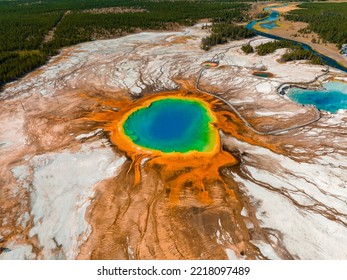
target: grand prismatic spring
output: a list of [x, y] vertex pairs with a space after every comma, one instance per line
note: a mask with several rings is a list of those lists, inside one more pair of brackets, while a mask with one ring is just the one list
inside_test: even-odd
[[163, 92], [154, 96], [150, 94], [134, 102], [130, 100], [112, 101], [98, 101], [103, 104], [104, 102], [120, 109], [116, 111], [101, 112], [90, 116], [88, 120], [95, 120], [103, 125], [94, 127], [105, 129], [111, 133], [110, 139], [116, 147], [132, 158], [133, 162], [132, 167], [135, 173], [135, 185], [141, 182], [140, 166], [143, 159], [147, 159], [144, 164], [146, 166], [161, 165], [160, 176], [165, 178], [173, 176], [178, 178], [170, 181], [174, 187], [171, 196], [178, 200], [180, 190], [184, 184], [192, 184], [199, 190], [197, 194], [208, 203], [210, 197], [204, 186], [210, 180], [223, 182], [219, 170], [223, 166], [236, 164], [237, 160], [229, 153], [223, 150], [218, 130], [220, 129], [253, 143], [257, 137], [246, 137], [238, 133], [247, 130], [241, 134], [251, 133], [237, 116], [230, 112], [223, 109], [224, 104], [219, 100], [211, 96], [197, 92], [193, 89], [184, 89], [174, 92]]
[[[139, 193], [156, 192], [157, 188], [163, 185], [163, 192], [153, 202], [157, 209], [152, 213], [156, 226], [146, 229], [150, 231], [154, 230], [158, 239], [153, 241], [151, 252], [140, 246], [136, 254], [140, 255], [144, 258], [153, 253], [170, 258], [176, 258], [181, 256], [169, 249], [163, 253], [159, 247], [171, 246], [169, 241], [166, 246], [160, 241], [163, 236], [173, 231], [180, 232], [176, 238], [185, 238], [193, 233], [195, 242], [191, 242], [185, 253], [187, 258], [194, 258], [208, 248], [208, 258], [222, 257], [223, 253], [218, 247], [207, 244], [201, 247], [201, 243], [208, 242], [207, 225], [215, 214], [207, 208], [225, 204], [225, 217], [219, 220], [221, 224], [224, 218], [228, 219], [228, 223], [233, 229], [229, 236], [238, 242], [235, 248], [241, 252], [246, 251], [253, 259], [258, 254], [256, 249], [248, 240], [246, 229], [240, 213], [242, 206], [238, 193], [237, 183], [224, 175], [221, 168], [238, 164], [237, 158], [223, 148], [219, 130], [232, 135], [240, 140], [258, 144], [276, 151], [277, 147], [266, 144], [264, 140], [250, 132], [236, 115], [225, 109], [225, 105], [212, 96], [198, 92], [186, 85], [179, 91], [162, 92], [153, 96], [149, 94], [135, 101], [128, 98], [117, 100], [96, 100], [100, 105], [120, 109], [118, 110], [108, 110], [91, 114], [84, 121], [94, 123], [95, 129], [102, 129], [110, 133], [110, 139], [117, 148], [133, 160], [121, 182], [117, 179], [119, 185], [131, 184], [131, 196], [138, 194], [124, 205], [127, 209], [140, 206], [136, 201], [141, 201], [142, 197]], [[115, 246], [122, 234], [117, 231], [103, 229], [103, 224], [94, 228], [92, 242], [103, 245], [94, 248], [92, 258], [105, 257], [105, 249], [113, 258], [119, 256], [121, 252], [109, 251], [104, 246]], [[93, 209], [92, 224], [112, 214], [110, 210], [118, 205], [113, 199], [123, 195], [111, 187], [102, 196], [102, 201], [96, 203]], [[202, 206], [206, 211], [182, 218], [183, 213], [192, 209], [185, 207], [187, 199], [193, 203], [196, 212]], [[125, 222], [131, 228], [134, 222], [131, 210], [127, 210], [127, 214], [117, 218], [117, 224]], [[197, 228], [188, 226], [193, 218]], [[170, 221], [169, 223], [158, 223], [162, 219]], [[189, 222], [182, 228], [184, 221]]]
[[123, 126], [125, 134], [129, 136], [134, 143], [140, 146], [155, 150], [159, 150], [165, 153], [176, 152], [186, 153], [190, 151], [207, 152], [213, 150], [217, 139], [217, 130], [212, 126], [213, 116], [207, 107], [207, 104], [195, 99], [171, 98], [166, 98], [154, 101], [145, 108], [142, 108], [130, 113]]
[[[215, 46], [208, 53], [200, 49], [201, 40], [210, 33], [199, 24], [176, 32], [144, 32], [115, 39], [89, 42], [64, 49], [46, 65], [6, 87], [0, 96], [0, 173], [1, 177], [0, 212], [0, 259], [256, 259], [347, 259], [346, 164], [346, 110], [338, 110], [335, 115], [321, 110], [319, 120], [313, 106], [303, 106], [279, 94], [278, 88], [294, 84], [316, 89], [333, 79], [346, 82], [346, 73], [324, 66], [307, 64], [304, 60], [293, 63], [278, 63], [283, 50], [262, 57], [254, 53], [247, 55], [241, 50], [242, 45], [250, 44], [254, 47], [271, 40], [260, 36]], [[284, 132], [275, 134], [266, 133], [279, 130]]]

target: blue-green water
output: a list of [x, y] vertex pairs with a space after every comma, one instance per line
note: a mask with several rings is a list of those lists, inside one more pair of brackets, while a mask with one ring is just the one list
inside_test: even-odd
[[[276, 21], [278, 20], [279, 16], [279, 12], [270, 9], [272, 8], [285, 6], [288, 4], [284, 4], [282, 5], [271, 6], [264, 9], [265, 10], [269, 11], [271, 14], [267, 17], [263, 19], [258, 20], [254, 20], [250, 22], [246, 25], [246, 28], [252, 30], [255, 34], [263, 36], [271, 39], [280, 40], [284, 40], [281, 37], [263, 32], [257, 31], [259, 30], [254, 29], [254, 25], [259, 22], [260, 22], [260, 26], [266, 29], [270, 30], [276, 27]], [[345, 72], [347, 72], [347, 67], [345, 67], [341, 65], [334, 60], [329, 57], [326, 56], [313, 50], [309, 45], [299, 42], [292, 40], [285, 39], [303, 47], [303, 49], [307, 50], [316, 55], [320, 56], [320, 57], [326, 65], [336, 68]]]
[[318, 109], [335, 113], [340, 109], [347, 109], [347, 84], [339, 82], [330, 82], [324, 85], [325, 90], [309, 90], [298, 88], [291, 88], [287, 94], [289, 98], [298, 103], [306, 105], [310, 104], [316, 106]]
[[276, 21], [279, 19], [279, 15], [280, 13], [276, 11], [271, 9], [271, 8], [275, 8], [280, 7], [287, 6], [287, 4], [282, 4], [284, 5], [276, 5], [264, 8], [264, 10], [270, 13], [271, 14], [267, 17], [259, 20], [256, 20], [252, 21], [246, 25], [246, 28], [254, 30], [253, 28], [256, 23], [259, 22], [260, 22], [260, 26], [265, 29], [271, 30], [276, 27], [277, 27]]
[[[269, 12], [270, 12], [270, 14], [267, 18], [263, 20], [263, 23], [260, 23], [260, 25], [261, 27], [266, 29], [271, 30], [276, 27], [277, 27], [276, 21], [279, 19], [279, 12], [275, 11], [270, 9], [271, 7], [263, 9], [265, 10]], [[276, 7], [275, 5], [274, 7]]]
[[142, 108], [132, 113], [124, 123], [123, 127], [126, 135], [131, 138], [134, 143], [140, 146], [155, 150], [159, 150], [166, 153], [175, 152], [185, 153], [191, 151], [196, 151], [203, 152], [208, 151], [213, 143], [216, 130], [211, 126], [212, 117], [209, 111], [202, 103], [192, 99], [166, 98], [151, 103], [149, 107]]
[[265, 78], [268, 78], [274, 76], [270, 73], [266, 72], [256, 72], [252, 74], [255, 76], [261, 77]]

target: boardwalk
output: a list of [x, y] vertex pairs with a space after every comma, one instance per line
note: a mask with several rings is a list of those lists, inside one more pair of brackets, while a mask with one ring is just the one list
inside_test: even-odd
[[[207, 69], [203, 67], [198, 73], [196, 80], [195, 87], [198, 91], [209, 95], [219, 99], [225, 103], [241, 119], [250, 130], [258, 134], [263, 135], [275, 135], [288, 132], [293, 130], [302, 128], [316, 122], [321, 118], [321, 114], [319, 110], [314, 106], [311, 107], [315, 112], [315, 117], [311, 120], [305, 123], [282, 129], [275, 130], [269, 131], [260, 131], [254, 128], [241, 114], [229, 101], [222, 97], [214, 93], [208, 92], [203, 90], [199, 87], [199, 83], [203, 73]], [[222, 52], [215, 55], [212, 59], [215, 61], [222, 59], [227, 51], [232, 48], [239, 47], [240, 45], [227, 48]], [[322, 74], [317, 76], [311, 81], [304, 83], [291, 83], [299, 85], [308, 84], [312, 83], [316, 81], [321, 77], [327, 74], [329, 71], [328, 69]], [[291, 84], [289, 83], [283, 83], [277, 88], [277, 92], [280, 96], [284, 97], [279, 94], [279, 90], [282, 86], [286, 84]]]

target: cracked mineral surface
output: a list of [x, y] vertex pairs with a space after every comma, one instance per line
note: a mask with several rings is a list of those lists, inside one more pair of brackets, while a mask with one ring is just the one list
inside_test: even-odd
[[[268, 56], [246, 55], [240, 50], [242, 45], [248, 43], [254, 46], [270, 40], [262, 37], [215, 46], [209, 53], [200, 49], [200, 41], [207, 33], [199, 25], [177, 32], [145, 32], [111, 40], [103, 40], [85, 43], [64, 49], [44, 66], [21, 79], [6, 86], [0, 96], [0, 259], [347, 259], [347, 112], [342, 110], [334, 114], [319, 112], [313, 107], [296, 104], [280, 93], [282, 87], [293, 84], [316, 88], [331, 79], [347, 82], [347, 74], [336, 70], [308, 64], [304, 61], [281, 63], [277, 60], [285, 50], [281, 49]], [[196, 96], [210, 103], [217, 120], [220, 142], [213, 155], [168, 156], [140, 151], [120, 141], [112, 124], [129, 109], [145, 100], [166, 94]], [[255, 71], [269, 71], [273, 76], [269, 78], [254, 76]], [[207, 66], [206, 62], [214, 59], [219, 62]]]

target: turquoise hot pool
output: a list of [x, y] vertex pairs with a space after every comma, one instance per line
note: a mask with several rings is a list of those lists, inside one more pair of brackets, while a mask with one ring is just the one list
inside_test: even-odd
[[157, 100], [150, 103], [148, 107], [143, 107], [131, 113], [124, 123], [123, 127], [126, 135], [137, 145], [153, 150], [158, 150], [165, 153], [177, 152], [186, 153], [191, 151], [204, 152], [208, 152], [213, 150], [215, 146], [217, 137], [217, 131], [212, 124], [215, 119], [211, 112], [204, 103], [196, 99], [190, 98], [178, 98], [173, 97]]
[[329, 82], [324, 85], [324, 89], [316, 90], [297, 88], [295, 87], [288, 90], [287, 96], [292, 100], [296, 102], [301, 104], [306, 105], [310, 104], [315, 106], [319, 109], [333, 113], [335, 113], [340, 109], [347, 109], [347, 83], [332, 81], [334, 82]]

